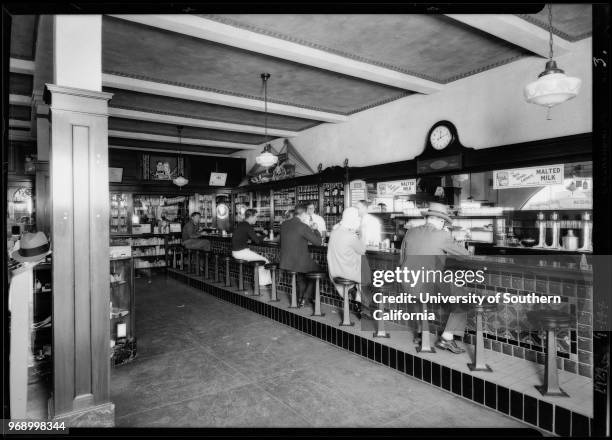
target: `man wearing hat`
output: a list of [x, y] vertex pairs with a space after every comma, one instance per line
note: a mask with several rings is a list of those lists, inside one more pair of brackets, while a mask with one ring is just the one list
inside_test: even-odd
[[[332, 283], [335, 276], [355, 281], [355, 301], [363, 306], [355, 310], [362, 318], [371, 319], [371, 308], [372, 300], [370, 291], [368, 287], [370, 276], [368, 266], [364, 267], [367, 262], [362, 258], [366, 251], [365, 245], [357, 235], [361, 222], [357, 208], [349, 207], [343, 211], [341, 222], [335, 226], [330, 235], [327, 254], [328, 270]], [[334, 284], [337, 291], [342, 297], [343, 291], [341, 286]]]
[[[432, 202], [427, 210], [423, 212], [426, 221], [425, 225], [408, 229], [404, 237], [401, 249], [400, 266], [415, 270], [425, 267], [425, 270], [440, 268], [439, 259], [435, 256], [454, 255], [469, 255], [468, 251], [454, 240], [447, 228], [452, 224], [452, 213], [448, 205]], [[454, 311], [450, 313], [444, 332], [436, 343], [437, 348], [446, 349], [454, 353], [461, 353], [466, 350], [456, 345], [453, 335], [463, 335], [467, 321], [467, 316], [465, 312]], [[436, 293], [440, 287], [434, 283], [419, 283], [413, 287], [409, 284], [403, 284], [404, 291], [416, 294], [423, 292]], [[420, 343], [420, 322], [417, 330], [419, 335], [415, 339], [415, 343]]]

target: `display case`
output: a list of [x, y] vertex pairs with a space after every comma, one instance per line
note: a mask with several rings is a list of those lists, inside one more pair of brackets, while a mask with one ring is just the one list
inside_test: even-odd
[[257, 210], [258, 215], [256, 224], [253, 226], [257, 229], [269, 229], [272, 217], [271, 194], [271, 190], [253, 191], [252, 204], [252, 208]]
[[274, 211], [273, 228], [276, 234], [280, 231], [280, 226], [288, 209], [294, 209], [296, 205], [296, 188], [285, 188], [283, 189], [273, 190], [273, 207]]
[[31, 344], [33, 356], [38, 363], [49, 360], [52, 353], [52, 308], [53, 304], [52, 283], [52, 271], [51, 256], [48, 256], [45, 261], [38, 264], [33, 268], [33, 283], [34, 289], [33, 294], [32, 327]]
[[132, 360], [136, 355], [135, 314], [134, 269], [130, 246], [110, 246], [110, 345], [112, 349], [111, 354], [111, 364], [115, 366]]
[[238, 192], [233, 195], [233, 206], [234, 226], [238, 223], [243, 220], [243, 215], [245, 210], [252, 207], [252, 194], [249, 192]]
[[131, 226], [132, 198], [130, 193], [110, 192], [110, 234], [131, 234]]
[[297, 203], [305, 205], [314, 204], [318, 212], [321, 212], [320, 199], [320, 193], [318, 185], [303, 185], [296, 188], [297, 199]]
[[179, 223], [184, 224], [187, 220], [189, 216], [189, 200], [188, 196], [179, 195], [175, 196], [169, 195], [151, 195], [133, 194], [132, 234], [145, 233], [157, 233], [161, 231], [155, 229], [164, 221], [171, 223]]
[[200, 212], [201, 216], [200, 224], [204, 227], [210, 228], [214, 227], [215, 196], [212, 194], [200, 194], [196, 193], [189, 198], [189, 213]]

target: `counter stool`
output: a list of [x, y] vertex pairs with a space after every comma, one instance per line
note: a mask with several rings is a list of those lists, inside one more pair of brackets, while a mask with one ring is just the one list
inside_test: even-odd
[[204, 255], [204, 269], [203, 278], [204, 280], [208, 280], [210, 279], [209, 266], [209, 259], [211, 251], [203, 250], [202, 252]]
[[320, 302], [320, 280], [327, 275], [325, 274], [327, 273], [314, 271], [305, 274], [306, 279], [315, 280], [315, 292], [314, 309], [314, 313], [310, 316], [314, 316], [321, 317], [326, 315], [321, 313]]
[[194, 255], [194, 250], [192, 249], [188, 249], [186, 250], [187, 256], [186, 273], [189, 274], [193, 272], [192, 264]]
[[381, 302], [379, 302], [379, 309], [381, 312], [381, 318], [380, 320], [376, 320], [377, 327], [376, 332], [373, 333], [373, 337], [376, 338], [390, 338], [390, 334], [384, 330], [384, 322], [382, 318], [382, 313], [384, 313], [384, 304], [381, 300]]
[[200, 266], [201, 262], [201, 258], [202, 250], [194, 250], [195, 258], [195, 267], [193, 272], [194, 272], [196, 276], [199, 276], [201, 273], [201, 268]]
[[181, 245], [177, 247], [175, 255], [175, 263], [176, 261], [176, 257], [180, 257], [180, 264], [178, 263], [174, 264], [176, 269], [176, 266], [180, 266], [179, 268], [182, 272], [184, 268], [184, 262], [186, 250], [182, 245]]
[[214, 278], [214, 282], [216, 283], [220, 283], [219, 267], [219, 259], [220, 255], [217, 253], [215, 253], [215, 263]]
[[559, 387], [558, 376], [558, 372], [556, 360], [557, 347], [556, 346], [556, 330], [569, 328], [571, 324], [571, 319], [570, 314], [555, 310], [549, 310], [545, 311], [533, 311], [527, 312], [527, 316], [530, 323], [537, 327], [546, 330], [546, 337], [547, 343], [544, 378], [544, 384], [535, 388], [544, 396], [553, 396], [568, 397], [570, 396]]
[[225, 286], [227, 287], [231, 287], [230, 272], [230, 264], [232, 257], [228, 255], [223, 256], [223, 258], [225, 262]]
[[279, 302], [279, 300], [277, 296], [276, 277], [276, 271], [278, 267], [278, 263], [272, 262], [264, 265], [265, 268], [271, 271], [271, 281], [272, 281], [270, 298], [269, 302]]
[[256, 260], [248, 262], [253, 268], [253, 296], [260, 296], [259, 273], [259, 269], [260, 267], [265, 265], [267, 263], [263, 260]]
[[243, 293], [247, 293], [246, 289], [244, 287], [244, 264], [248, 263], [248, 261], [234, 258], [234, 260], [238, 265], [239, 270], [238, 279], [238, 292]]
[[[429, 326], [429, 321], [425, 319], [421, 322], [422, 329], [421, 332], [421, 343], [420, 347], [417, 347], [416, 350], [417, 352], [428, 353], [434, 353], [436, 352], [435, 348], [431, 344], [431, 340]], [[426, 304], [423, 304], [423, 308], [424, 316], [426, 315]]]
[[483, 324], [483, 315], [485, 311], [491, 311], [496, 309], [498, 305], [497, 303], [490, 303], [486, 301], [481, 305], [477, 304], [475, 307], [476, 315], [476, 339], [474, 351], [474, 362], [466, 364], [471, 371], [483, 371], [492, 372], [493, 370], [484, 362], [484, 347]]
[[298, 308], [297, 301], [297, 282], [296, 275], [297, 277], [297, 272], [288, 270], [284, 271], [287, 272], [291, 275], [291, 303], [289, 307], [290, 308]]
[[350, 321], [350, 310], [349, 312], [350, 302], [349, 295], [348, 293], [349, 287], [357, 283], [352, 280], [347, 279], [340, 277], [336, 277], [332, 280], [337, 284], [341, 284], [343, 291], [344, 302], [343, 311], [343, 319], [339, 326], [352, 326], [355, 324]]

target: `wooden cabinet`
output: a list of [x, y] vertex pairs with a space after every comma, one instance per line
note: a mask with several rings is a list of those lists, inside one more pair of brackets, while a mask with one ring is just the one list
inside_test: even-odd
[[135, 312], [134, 269], [132, 256], [124, 255], [128, 252], [123, 252], [123, 256], [114, 256], [113, 247], [111, 247], [110, 270], [110, 331], [111, 365], [115, 366], [132, 360], [136, 355]]

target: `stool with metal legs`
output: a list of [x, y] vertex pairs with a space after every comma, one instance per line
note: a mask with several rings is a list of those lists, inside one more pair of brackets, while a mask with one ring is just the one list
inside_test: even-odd
[[343, 319], [339, 326], [352, 326], [355, 324], [350, 321], [350, 308], [349, 287], [357, 283], [352, 280], [347, 279], [340, 277], [334, 277], [333, 282], [342, 286], [344, 302], [343, 305]]
[[[421, 323], [422, 323], [422, 330], [421, 343], [420, 347], [417, 347], [416, 350], [417, 352], [428, 353], [434, 353], [436, 352], [435, 348], [431, 344], [431, 340], [429, 326], [429, 322], [427, 319], [423, 319]], [[424, 316], [427, 316], [426, 304], [423, 304], [423, 312]]]
[[542, 328], [546, 331], [546, 340], [547, 344], [545, 364], [544, 385], [534, 387], [543, 395], [548, 396], [570, 397], [567, 393], [561, 389], [559, 385], [557, 364], [556, 360], [557, 356], [556, 333], [556, 329], [566, 329], [570, 327], [571, 323], [571, 316], [567, 313], [555, 310], [527, 311], [528, 320], [533, 325]]
[[247, 293], [247, 292], [244, 287], [244, 274], [243, 267], [246, 262], [247, 264], [247, 260], [238, 259], [234, 258], [234, 260], [238, 265], [239, 270], [238, 279], [238, 292], [243, 293]]
[[230, 270], [230, 264], [232, 257], [228, 255], [223, 257], [223, 259], [225, 262], [225, 286], [227, 287], [231, 287]]
[[202, 250], [195, 250], [195, 271], [194, 271], [196, 276], [200, 276], [201, 274], [201, 265], [200, 267], [201, 262], [201, 258]]
[[177, 252], [177, 256], [180, 256], [180, 261], [179, 268], [182, 272], [184, 269], [184, 262], [186, 251], [186, 249], [185, 248], [181, 246], [178, 250]]
[[390, 334], [384, 330], [384, 323], [382, 319], [382, 315], [384, 312], [384, 303], [381, 301], [379, 304], [379, 309], [381, 312], [381, 319], [377, 320], [376, 321], [376, 326], [377, 328], [375, 333], [374, 331], [373, 337], [378, 338], [390, 338]]
[[321, 313], [320, 286], [320, 282], [322, 278], [326, 276], [327, 273], [314, 271], [314, 272], [305, 273], [305, 277], [315, 281], [315, 291], [314, 308], [314, 312], [311, 316], [321, 317], [326, 315], [323, 313]]
[[297, 272], [293, 271], [287, 271], [291, 276], [291, 303], [289, 307], [290, 308], [298, 308], [297, 301]]
[[267, 264], [264, 267], [269, 270], [270, 270], [271, 274], [271, 279], [272, 283], [271, 288], [270, 298], [269, 302], [278, 302], [279, 300], [277, 296], [276, 276], [276, 272], [278, 267], [277, 263], [272, 262]]
[[248, 262], [252, 265], [253, 269], [253, 291], [252, 295], [255, 296], [260, 296], [259, 273], [259, 268], [265, 265], [267, 263], [263, 260], [257, 260]]
[[220, 257], [218, 253], [215, 253], [215, 259], [214, 278], [214, 282], [216, 283], [220, 283], [221, 281], [220, 282], [219, 265], [219, 257]]
[[491, 372], [493, 371], [488, 364], [485, 363], [484, 356], [484, 347], [483, 324], [483, 315], [485, 310], [493, 310], [497, 308], [497, 303], [489, 303], [485, 301], [482, 305], [477, 304], [475, 308], [476, 312], [476, 338], [474, 352], [474, 362], [466, 364], [471, 371], [484, 371]]
[[204, 255], [204, 267], [203, 274], [202, 278], [205, 280], [209, 280], [210, 279], [209, 266], [209, 261], [210, 251], [203, 250], [202, 252]]

